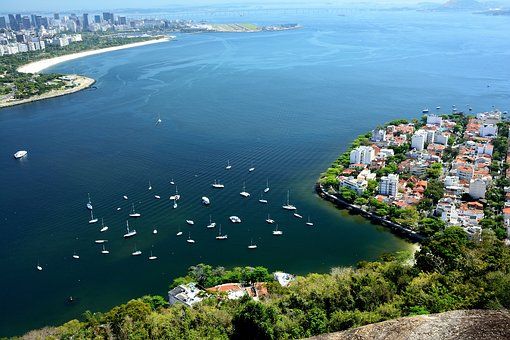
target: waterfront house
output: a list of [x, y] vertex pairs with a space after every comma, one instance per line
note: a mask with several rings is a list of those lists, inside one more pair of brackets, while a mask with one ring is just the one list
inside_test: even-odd
[[179, 285], [168, 292], [169, 304], [173, 305], [177, 303], [181, 303], [186, 305], [191, 306], [196, 303], [202, 301], [204, 293], [204, 291], [198, 288], [195, 283], [189, 283], [187, 284]]

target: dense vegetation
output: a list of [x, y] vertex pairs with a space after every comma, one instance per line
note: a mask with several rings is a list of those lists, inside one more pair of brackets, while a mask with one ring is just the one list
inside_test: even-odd
[[49, 46], [44, 50], [7, 55], [0, 57], [0, 96], [12, 93], [16, 99], [25, 99], [36, 95], [40, 95], [54, 89], [59, 89], [65, 86], [65, 82], [61, 79], [59, 74], [26, 74], [18, 72], [17, 69], [21, 66], [28, 63], [40, 60], [83, 51], [103, 48], [122, 45], [151, 39], [154, 37], [147, 37], [131, 38], [94, 33], [83, 33], [83, 42], [76, 42], [64, 47]]
[[[492, 309], [510, 308], [510, 250], [489, 230], [484, 231], [481, 241], [469, 241], [463, 229], [456, 227], [451, 227], [432, 236], [416, 255], [414, 262], [402, 254], [384, 255], [379, 262], [361, 262], [354, 268], [336, 268], [329, 274], [310, 274], [304, 277], [298, 277], [296, 282], [287, 288], [281, 287], [275, 281], [267, 283], [269, 295], [259, 302], [246, 298], [238, 300], [227, 300], [214, 295], [191, 308], [180, 305], [168, 306], [164, 298], [155, 296], [147, 296], [130, 301], [105, 313], [85, 313], [83, 321], [73, 320], [59, 327], [35, 331], [32, 335], [68, 339], [109, 338], [132, 339], [151, 338], [184, 339], [212, 338], [223, 339], [277, 339], [300, 338], [327, 332], [331, 332], [402, 316], [440, 312], [457, 309], [484, 308]], [[258, 279], [267, 275], [265, 268], [239, 268], [229, 271], [204, 265], [189, 268], [187, 279], [178, 279], [175, 283], [196, 279], [211, 285], [226, 279]], [[261, 277], [249, 277], [255, 273]]]

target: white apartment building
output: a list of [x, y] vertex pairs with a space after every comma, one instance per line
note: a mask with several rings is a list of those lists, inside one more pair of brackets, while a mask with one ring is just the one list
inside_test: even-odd
[[359, 146], [359, 147], [355, 149], [350, 152], [350, 163], [353, 164], [369, 164], [374, 160], [375, 156], [375, 152], [373, 148], [369, 146]]
[[390, 175], [381, 177], [379, 188], [379, 193], [382, 195], [396, 197], [398, 190], [399, 175], [395, 174], [388, 174]]
[[424, 149], [425, 143], [427, 140], [427, 135], [428, 135], [427, 131], [423, 130], [419, 130], [414, 133], [412, 137], [411, 147], [419, 151], [421, 151]]

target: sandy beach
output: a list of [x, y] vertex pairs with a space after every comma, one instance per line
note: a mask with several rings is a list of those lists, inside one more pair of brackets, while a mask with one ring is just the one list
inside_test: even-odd
[[170, 38], [160, 38], [152, 40], [117, 46], [100, 49], [81, 52], [38, 61], [34, 62], [24, 65], [17, 69], [18, 72], [25, 73], [39, 73], [45, 69], [53, 66], [60, 63], [80, 58], [98, 54], [120, 50], [124, 49], [138, 47], [158, 43], [166, 42], [170, 40]]

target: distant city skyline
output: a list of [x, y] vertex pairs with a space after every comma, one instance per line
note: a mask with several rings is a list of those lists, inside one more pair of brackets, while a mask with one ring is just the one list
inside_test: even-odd
[[[168, 8], [174, 6], [187, 6], [218, 5], [257, 5], [261, 4], [268, 5], [289, 4], [314, 6], [308, 1], [278, 0], [239, 1], [233, 0], [178, 0], [174, 2], [166, 0], [109, 0], [108, 2], [97, 0], [75, 0], [63, 3], [61, 0], [48, 0], [44, 1], [36, 0], [32, 0], [12, 1], [10, 0], [2, 4], [2, 13], [13, 12], [45, 11], [96, 10], [103, 10], [134, 8]], [[399, 5], [414, 5], [423, 2], [422, 0], [383, 0], [359, 2], [352, 0], [337, 0], [325, 1], [313, 1], [319, 6], [329, 5], [330, 6], [353, 5], [365, 6], [371, 4], [379, 6], [392, 4]], [[447, 0], [432, 0], [427, 2], [443, 3]]]

